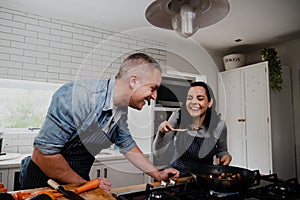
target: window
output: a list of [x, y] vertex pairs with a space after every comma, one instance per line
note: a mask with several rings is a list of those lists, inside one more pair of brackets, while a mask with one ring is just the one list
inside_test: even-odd
[[0, 79], [0, 128], [4, 129], [9, 128], [29, 128], [31, 129], [36, 128], [40, 128], [44, 119], [53, 94], [62, 84], [43, 82], [39, 82], [19, 80]]

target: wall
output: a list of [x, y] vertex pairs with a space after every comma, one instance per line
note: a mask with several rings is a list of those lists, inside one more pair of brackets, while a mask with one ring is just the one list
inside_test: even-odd
[[[77, 79], [89, 77], [100, 78], [108, 78], [114, 76], [117, 72], [124, 56], [129, 53], [137, 50], [148, 53], [152, 56], [163, 66], [165, 66], [166, 60], [166, 44], [162, 42], [130, 36], [99, 28], [53, 18], [45, 17], [9, 8], [0, 7], [0, 78], [36, 81], [43, 82], [54, 82], [63, 83]], [[3, 150], [7, 152], [14, 152], [27, 153], [32, 151], [32, 142], [36, 132], [24, 130], [17, 130], [11, 133], [4, 132], [2, 136], [4, 138], [3, 145]]]
[[[165, 52], [158, 49], [164, 49], [165, 45], [160, 42], [142, 39], [123, 34], [118, 34], [112, 31], [65, 21], [59, 19], [43, 17], [33, 14], [11, 9], [0, 7], [0, 78], [22, 79], [39, 81], [60, 82], [64, 82], [83, 77], [113, 76], [117, 71], [123, 54], [136, 50], [141, 49], [148, 52], [162, 64], [164, 64], [165, 58]], [[110, 66], [105, 70], [104, 68]]]
[[[300, 40], [292, 41], [278, 45], [273, 46], [277, 51], [282, 64], [290, 67], [291, 71], [292, 95], [293, 93], [293, 109], [294, 123], [295, 143], [297, 167], [297, 176], [300, 181], [300, 124], [298, 123], [300, 120], [300, 64], [299, 60], [300, 44]], [[247, 62], [252, 63], [259, 62], [261, 59], [260, 52], [256, 51], [251, 53], [247, 55]], [[282, 106], [284, 106], [285, 102], [282, 102]], [[284, 117], [286, 116], [281, 116]]]

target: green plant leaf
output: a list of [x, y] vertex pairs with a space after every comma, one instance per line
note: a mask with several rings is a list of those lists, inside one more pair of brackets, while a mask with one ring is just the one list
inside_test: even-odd
[[282, 78], [282, 74], [281, 61], [279, 60], [277, 51], [273, 48], [264, 48], [261, 50], [261, 54], [264, 60], [268, 61], [269, 77], [270, 86], [271, 90], [275, 92], [279, 92], [282, 88], [282, 86], [281, 86], [283, 81]]

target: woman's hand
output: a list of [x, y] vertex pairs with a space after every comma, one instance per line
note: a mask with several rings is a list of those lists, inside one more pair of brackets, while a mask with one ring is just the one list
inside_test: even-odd
[[165, 133], [166, 133], [173, 130], [174, 129], [171, 124], [167, 121], [162, 122], [159, 126], [158, 130], [160, 131], [158, 132]]
[[105, 191], [108, 192], [110, 192], [111, 188], [111, 182], [106, 178], [98, 178], [100, 181], [100, 186], [99, 187]]
[[232, 159], [232, 156], [229, 154], [224, 155], [222, 158], [217, 158], [216, 161], [218, 165], [229, 165]]

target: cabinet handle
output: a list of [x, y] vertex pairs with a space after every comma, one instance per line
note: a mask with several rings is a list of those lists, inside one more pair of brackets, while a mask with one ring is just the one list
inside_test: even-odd
[[108, 172], [107, 168], [104, 168], [104, 178], [107, 178], [107, 170]]
[[245, 119], [238, 119], [238, 122], [245, 122]]
[[101, 174], [100, 169], [97, 169], [97, 178], [99, 178]]

